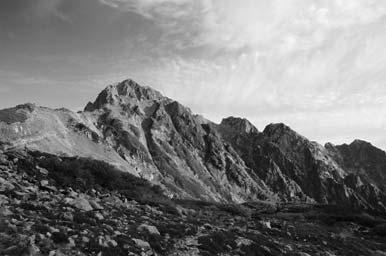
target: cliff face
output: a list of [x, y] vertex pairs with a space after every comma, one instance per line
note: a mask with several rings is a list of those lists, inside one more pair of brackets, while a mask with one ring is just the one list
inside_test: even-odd
[[335, 146], [330, 143], [325, 146], [331, 153], [337, 162], [349, 173], [355, 175], [360, 176], [360, 178], [372, 183], [378, 186], [378, 188], [385, 192], [386, 190], [386, 153], [367, 142], [359, 140], [356, 140], [350, 144], [346, 144]]
[[[255, 129], [249, 133], [229, 127], [229, 118], [223, 120], [218, 128], [224, 139], [230, 143], [249, 167], [260, 178], [284, 201], [301, 201], [352, 206], [380, 211], [385, 211], [386, 198], [382, 186], [382, 175], [386, 169], [384, 165], [384, 152], [373, 147], [361, 148], [360, 152], [354, 150], [348, 151], [345, 146], [332, 147], [330, 143], [324, 147], [301, 136], [284, 124], [270, 124], [260, 133]], [[246, 121], [238, 118], [238, 124], [232, 127], [243, 127]], [[232, 123], [236, 123], [236, 119], [231, 117]]]
[[261, 133], [248, 120], [233, 117], [224, 119], [219, 126], [194, 114], [187, 108], [150, 88], [142, 87], [130, 79], [117, 84], [109, 86], [100, 93], [94, 102], [89, 102], [83, 111], [77, 113], [64, 109], [50, 109], [28, 104], [0, 111], [0, 146], [3, 151], [15, 148], [24, 148], [61, 155], [89, 157], [115, 165], [119, 169], [144, 178], [161, 186], [170, 197], [199, 199], [215, 201], [240, 202], [257, 200], [314, 202], [346, 205], [383, 211], [385, 202], [384, 190], [385, 168], [385, 153], [367, 144], [334, 146], [329, 144], [324, 147], [301, 136], [283, 124], [270, 124]]

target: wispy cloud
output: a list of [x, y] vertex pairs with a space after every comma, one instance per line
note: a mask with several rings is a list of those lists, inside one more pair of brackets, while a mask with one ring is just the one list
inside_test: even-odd
[[71, 22], [71, 20], [69, 16], [64, 13], [61, 9], [62, 3], [63, 5], [63, 0], [36, 0], [36, 2], [32, 7], [32, 12], [36, 15], [41, 18], [52, 17], [54, 17], [66, 22]]
[[381, 0], [358, 0], [354, 1], [344, 0], [305, 1], [299, 0], [289, 0], [284, 2], [279, 0], [247, 0], [240, 2], [229, 0], [199, 0], [195, 1], [179, 0], [100, 0], [100, 2], [125, 12], [134, 12], [147, 18], [156, 20], [157, 24], [167, 26], [172, 30], [183, 30], [190, 40], [193, 46], [208, 44], [229, 48], [251, 47], [255, 48], [260, 46], [273, 47], [277, 46], [284, 50], [293, 50], [293, 48], [305, 49], [320, 45], [333, 29], [346, 29], [350, 26], [364, 25], [376, 21], [386, 14], [386, 4]]
[[[69, 38], [63, 37], [69, 45], [74, 45], [71, 50], [39, 55], [42, 67], [36, 71], [56, 71], [52, 74], [7, 79], [16, 85], [45, 84], [60, 76], [57, 83], [71, 87], [70, 83], [80, 84], [85, 88], [101, 88], [106, 84], [129, 77], [156, 88], [216, 121], [227, 115], [240, 115], [251, 119], [261, 128], [265, 123], [283, 121], [313, 139], [325, 140], [328, 136], [339, 142], [364, 135], [366, 130], [371, 131], [373, 141], [386, 141], [380, 130], [385, 129], [386, 119], [386, 52], [384, 48], [386, 41], [386, 0], [239, 0], [84, 0], [82, 8], [94, 7], [101, 19], [73, 25], [85, 31], [95, 31], [102, 40], [102, 48], [93, 37], [94, 33], [78, 33]], [[34, 7], [37, 17], [54, 17], [65, 20], [70, 16], [63, 7], [64, 0], [36, 0], [39, 4]], [[81, 16], [88, 11], [77, 9], [76, 1], [72, 1], [74, 12]], [[63, 34], [70, 33], [74, 27], [66, 27]], [[80, 44], [85, 51], [74, 51]], [[102, 24], [101, 28], [91, 27], [94, 23]], [[90, 38], [82, 38], [83, 34], [87, 34]]]
[[124, 12], [134, 12], [147, 18], [154, 19], [162, 18], [163, 19], [167, 18], [170, 19], [176, 19], [184, 17], [191, 15], [195, 5], [195, 3], [189, 0], [98, 0], [103, 4], [107, 5], [113, 8], [116, 8]]

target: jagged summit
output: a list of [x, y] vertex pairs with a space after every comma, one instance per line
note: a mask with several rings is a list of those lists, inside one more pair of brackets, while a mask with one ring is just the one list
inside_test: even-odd
[[258, 130], [251, 122], [244, 118], [242, 118], [230, 116], [231, 117], [223, 118], [220, 124], [222, 126], [224, 126], [234, 131], [234, 132], [250, 134], [251, 133], [258, 133]]
[[151, 100], [158, 101], [167, 99], [160, 92], [149, 87], [139, 85], [138, 83], [131, 79], [127, 79], [123, 81], [109, 86], [108, 86], [103, 90], [101, 92], [93, 103], [89, 102], [86, 106], [84, 110], [87, 111], [91, 111], [102, 108], [107, 104], [113, 105], [122, 104], [127, 104], [132, 102], [145, 101]]
[[272, 123], [268, 125], [267, 125], [263, 131], [263, 134], [269, 137], [270, 137], [271, 140], [276, 141], [281, 140], [285, 137], [296, 138], [296, 140], [306, 141], [306, 138], [299, 134], [288, 126], [283, 123]]
[[374, 147], [371, 143], [360, 139], [356, 139], [351, 143], [348, 145], [351, 147]]

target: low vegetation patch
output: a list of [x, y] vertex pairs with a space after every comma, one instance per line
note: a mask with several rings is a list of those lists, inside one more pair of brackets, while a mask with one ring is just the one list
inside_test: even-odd
[[151, 184], [150, 182], [142, 178], [137, 177], [129, 173], [121, 171], [106, 162], [87, 158], [65, 157], [61, 157], [39, 152], [30, 152], [31, 158], [22, 159], [22, 165], [25, 170], [32, 170], [37, 165], [48, 170], [48, 177], [56, 182], [59, 187], [70, 187], [82, 191], [86, 191], [95, 188], [118, 192], [130, 199], [137, 200], [143, 202], [159, 202], [165, 204], [172, 202], [164, 195], [162, 190], [159, 186]]

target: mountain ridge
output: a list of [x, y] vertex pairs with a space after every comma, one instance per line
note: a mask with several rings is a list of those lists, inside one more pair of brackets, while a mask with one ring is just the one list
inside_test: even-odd
[[[61, 155], [89, 157], [110, 163], [122, 170], [161, 185], [168, 197], [187, 198], [214, 201], [241, 202], [259, 200], [315, 202], [331, 204], [342, 204], [379, 211], [385, 211], [386, 198], [383, 184], [386, 159], [383, 151], [366, 142], [357, 140], [349, 145], [335, 146], [329, 142], [324, 146], [309, 140], [284, 124], [270, 124], [261, 132], [245, 118], [229, 117], [217, 124], [193, 114], [191, 110], [150, 87], [144, 87], [129, 79], [116, 84], [108, 86], [98, 94], [94, 102], [89, 102], [82, 111], [76, 113], [66, 109], [51, 109], [29, 104], [19, 105], [13, 108], [0, 110], [0, 148], [4, 151], [14, 148], [23, 148]], [[357, 156], [363, 157], [354, 166], [349, 164]], [[377, 162], [371, 162], [372, 156], [377, 156]]]

